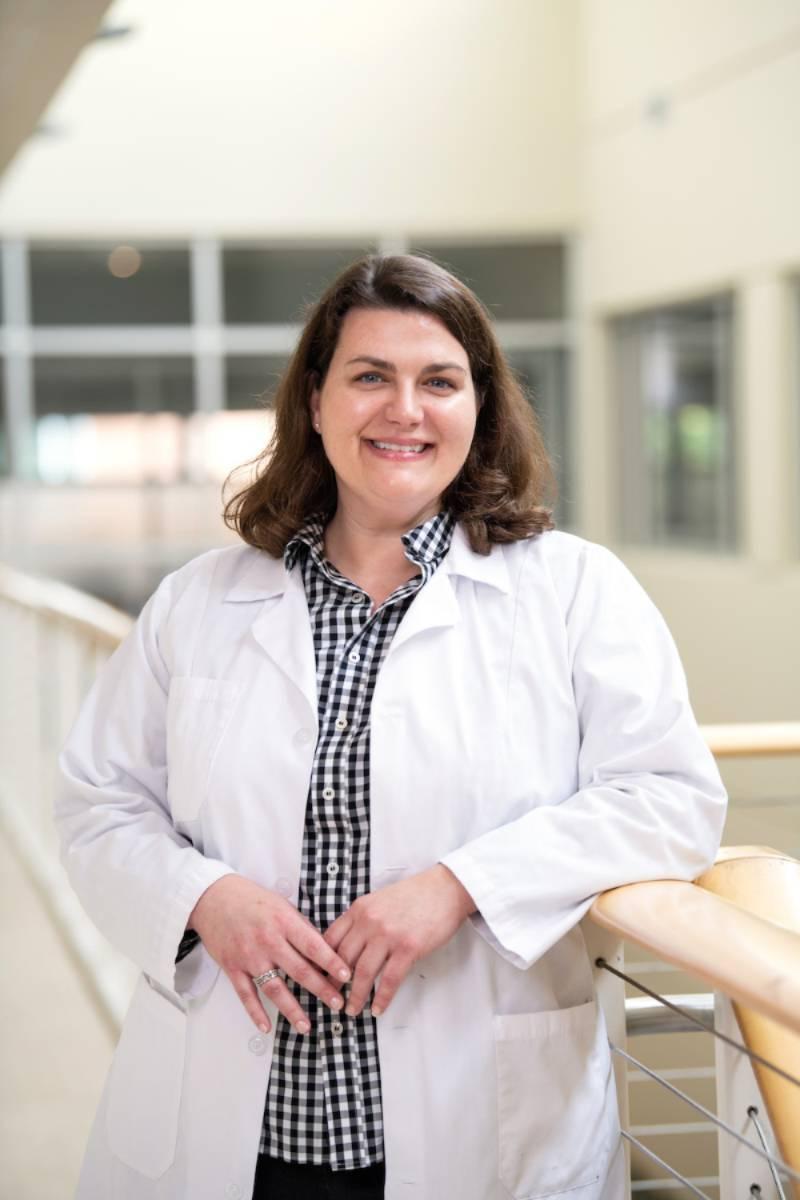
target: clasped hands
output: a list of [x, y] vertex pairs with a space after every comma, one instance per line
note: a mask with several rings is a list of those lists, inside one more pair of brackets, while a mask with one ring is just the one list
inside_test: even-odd
[[[440, 863], [418, 874], [361, 897], [322, 934], [287, 899], [235, 873], [221, 877], [203, 893], [191, 914], [187, 927], [197, 931], [206, 949], [226, 973], [249, 1016], [262, 1032], [269, 1032], [270, 1023], [252, 978], [276, 967], [338, 1013], [345, 1005], [340, 989], [351, 981], [345, 1012], [352, 1017], [361, 1013], [380, 974], [380, 981], [371, 1007], [374, 1017], [383, 1014], [414, 963], [449, 941], [475, 906], [472, 898], [453, 873]], [[268, 980], [261, 989], [300, 1034], [310, 1033], [310, 1019], [280, 976]]]

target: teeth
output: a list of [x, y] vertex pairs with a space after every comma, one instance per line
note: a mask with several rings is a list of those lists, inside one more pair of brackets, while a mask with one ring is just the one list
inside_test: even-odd
[[424, 444], [417, 444], [413, 445], [403, 444], [397, 444], [386, 442], [381, 442], [373, 440], [373, 443], [377, 448], [392, 451], [396, 451], [417, 453], [421, 453], [425, 448]]

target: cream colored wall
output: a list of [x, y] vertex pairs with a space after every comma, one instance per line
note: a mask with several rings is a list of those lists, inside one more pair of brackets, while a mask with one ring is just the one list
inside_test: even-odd
[[[797, 151], [797, 114], [800, 110], [800, 4], [795, 0], [616, 0], [585, 0], [581, 9], [584, 232], [576, 254], [579, 345], [582, 351], [579, 390], [579, 477], [583, 488], [584, 533], [613, 545], [616, 538], [617, 410], [606, 323], [610, 315], [724, 290], [734, 292], [737, 351], [735, 423], [740, 465], [737, 486], [742, 550], [732, 557], [617, 547], [665, 613], [683, 653], [698, 715], [707, 721], [800, 717], [800, 516], [797, 340], [796, 278], [800, 277], [800, 161]], [[787, 765], [776, 773], [776, 785], [798, 794], [798, 769]]]
[[135, 34], [117, 44], [89, 47], [57, 97], [47, 118], [64, 136], [30, 141], [0, 183], [0, 232], [31, 236], [176, 235], [208, 231], [228, 236], [273, 237], [427, 233], [560, 231], [575, 224], [577, 203], [577, 0], [406, 0], [400, 5], [361, 0], [306, 0], [296, 5], [237, 0], [223, 8], [214, 0], [175, 0], [154, 12], [150, 0], [122, 0], [113, 7], [114, 20], [132, 22]]

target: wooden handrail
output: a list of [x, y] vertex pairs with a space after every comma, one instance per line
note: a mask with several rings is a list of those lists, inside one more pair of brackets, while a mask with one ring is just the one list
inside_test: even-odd
[[716, 758], [771, 756], [800, 754], [800, 721], [701, 725], [701, 731]]
[[[731, 998], [745, 1045], [800, 1079], [800, 861], [766, 847], [730, 847], [722, 849], [715, 864], [694, 883], [665, 880], [626, 885], [598, 896], [590, 910], [590, 917], [605, 929], [634, 942], [669, 963], [696, 976]], [[800, 1169], [800, 1089], [756, 1063], [754, 1067], [782, 1156], [791, 1165]]]

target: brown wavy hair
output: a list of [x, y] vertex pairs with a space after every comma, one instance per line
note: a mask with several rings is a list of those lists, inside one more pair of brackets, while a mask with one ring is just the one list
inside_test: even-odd
[[[543, 503], [556, 499], [555, 477], [532, 408], [498, 344], [487, 309], [464, 283], [432, 260], [416, 255], [368, 255], [345, 269], [310, 309], [298, 344], [276, 389], [274, 434], [268, 445], [249, 465], [256, 468], [252, 481], [225, 501], [224, 520], [244, 541], [277, 557], [308, 517], [316, 513], [329, 521], [337, 505], [336, 479], [319, 437], [312, 429], [309, 400], [314, 385], [321, 387], [334, 354], [344, 317], [352, 309], [420, 310], [438, 318], [467, 352], [478, 405], [475, 435], [465, 463], [444, 494], [443, 503], [464, 527], [474, 552], [488, 554], [492, 544], [515, 541], [553, 528], [552, 510]], [[234, 473], [225, 482], [226, 491]]]

